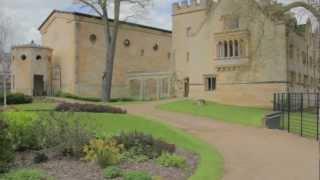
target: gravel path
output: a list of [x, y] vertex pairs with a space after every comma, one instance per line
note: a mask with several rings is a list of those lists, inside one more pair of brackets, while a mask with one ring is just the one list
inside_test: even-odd
[[161, 121], [181, 129], [205, 141], [218, 149], [224, 157], [225, 169], [223, 180], [319, 180], [318, 164], [319, 160], [318, 149], [318, 145], [316, 141], [300, 137], [280, 131], [247, 127], [210, 120], [206, 118], [202, 118], [184, 114], [162, 111], [155, 108], [158, 104], [169, 102], [167, 101], [160, 101], [156, 102], [151, 102], [135, 104], [129, 104], [124, 106], [130, 114], [139, 115]]

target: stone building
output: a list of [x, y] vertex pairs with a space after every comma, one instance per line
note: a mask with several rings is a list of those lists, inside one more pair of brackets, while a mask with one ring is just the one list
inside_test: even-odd
[[172, 46], [175, 64], [176, 84], [176, 95], [194, 98], [202, 98], [227, 104], [264, 106], [268, 106], [272, 104], [273, 92], [317, 92], [319, 88], [319, 67], [320, 63], [319, 54], [319, 39], [313, 31], [310, 21], [305, 25], [298, 25], [294, 17], [289, 14], [285, 16], [277, 17], [271, 15], [272, 10], [281, 5], [268, 1], [259, 2], [252, 0], [221, 0], [217, 1], [205, 0], [192, 0], [191, 2], [185, 1], [173, 4], [173, 23]]
[[[42, 46], [38, 46], [33, 44], [13, 47], [12, 51], [13, 67], [12, 88], [14, 92], [21, 92], [32, 95], [52, 95], [60, 91], [70, 93], [76, 95], [90, 97], [101, 97], [101, 80], [105, 65], [105, 57], [106, 53], [103, 21], [98, 17], [80, 13], [58, 11], [54, 10], [39, 28], [42, 36]], [[171, 51], [171, 31], [129, 23], [122, 23], [119, 32], [115, 62], [112, 89], [112, 98], [125, 98], [130, 97], [142, 99], [156, 99], [169, 97], [171, 93], [172, 70]]]
[[[258, 106], [271, 106], [274, 92], [318, 92], [320, 87], [320, 57], [319, 52], [320, 38], [309, 21], [304, 25], [298, 25], [296, 18], [290, 14], [283, 16], [274, 16], [273, 11], [282, 6], [272, 1], [238, 0], [186, 0], [173, 4], [172, 23], [172, 32], [166, 30], [129, 23], [122, 23], [118, 38], [112, 90], [112, 98], [130, 97], [142, 99], [158, 99], [173, 96], [210, 100], [227, 104]], [[13, 69], [12, 87], [13, 91], [37, 95], [45, 94], [52, 95], [60, 91], [82, 96], [99, 97], [101, 93], [101, 80], [106, 56], [103, 23], [101, 18], [81, 13], [57, 11], [53, 11], [39, 28], [41, 33], [43, 46], [27, 45], [14, 47], [12, 51]]]

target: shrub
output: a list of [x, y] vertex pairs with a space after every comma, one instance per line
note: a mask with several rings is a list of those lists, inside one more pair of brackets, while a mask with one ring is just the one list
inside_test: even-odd
[[14, 158], [14, 151], [12, 145], [12, 141], [8, 130], [8, 126], [6, 122], [0, 118], [0, 173], [6, 172], [8, 169], [10, 164]]
[[168, 167], [185, 168], [186, 166], [186, 160], [185, 158], [174, 154], [164, 153], [159, 157], [157, 159], [157, 163], [162, 166], [167, 167]]
[[125, 114], [126, 112], [126, 111], [120, 108], [113, 107], [109, 106], [101, 105], [89, 104], [71, 103], [60, 103], [55, 109], [56, 111], [65, 112], [85, 112], [104, 113], [110, 113], [121, 114]]
[[107, 179], [110, 179], [122, 177], [123, 176], [123, 172], [122, 171], [119, 167], [115, 166], [111, 166], [106, 168], [103, 170], [104, 177]]
[[10, 132], [12, 135], [13, 140], [14, 144], [14, 148], [16, 151], [35, 150], [40, 150], [42, 145], [41, 146], [41, 142], [40, 138], [42, 134], [40, 133], [43, 131], [36, 131], [36, 129], [42, 129], [42, 127], [40, 128], [36, 128], [36, 126], [41, 126], [43, 122], [37, 123], [37, 122], [34, 117], [30, 116], [26, 116], [22, 117], [23, 116], [19, 116], [17, 117], [13, 117], [17, 119], [14, 119], [10, 120], [9, 127]]
[[122, 133], [119, 135], [113, 137], [117, 142], [118, 144], [122, 144], [127, 151], [131, 151], [133, 154], [138, 155], [144, 155], [151, 159], [155, 158], [161, 155], [162, 152], [168, 152], [173, 153], [175, 150], [175, 145], [173, 144], [169, 144], [159, 139], [156, 139], [151, 135], [146, 134], [138, 132], [131, 132], [129, 133]]
[[100, 139], [92, 139], [89, 144], [84, 147], [84, 151], [85, 155], [84, 159], [88, 161], [96, 161], [102, 168], [106, 167], [110, 165], [115, 165], [119, 163], [120, 161], [120, 154], [122, 147], [122, 146], [117, 144], [113, 139], [104, 140]]
[[[12, 93], [7, 95], [7, 104], [11, 105], [12, 104], [25, 104], [32, 103], [33, 100], [31, 96], [25, 95], [21, 93]], [[4, 102], [3, 101], [4, 98], [2, 94], [0, 97], [0, 102]]]
[[59, 92], [55, 95], [58, 97], [70, 98], [71, 99], [80, 100], [94, 102], [100, 102], [102, 101], [98, 98], [92, 97], [85, 97], [74, 95], [70, 93], [60, 92]]
[[124, 162], [141, 163], [146, 161], [149, 160], [149, 157], [145, 155], [141, 154], [138, 154], [132, 149], [125, 151], [121, 153], [121, 155], [120, 159], [123, 163]]
[[148, 173], [141, 171], [129, 171], [131, 172], [127, 172], [124, 176], [124, 180], [152, 180], [152, 176]]
[[15, 149], [19, 151], [32, 150], [39, 150], [47, 148], [55, 147], [62, 153], [66, 155], [71, 155], [77, 157], [81, 157], [82, 153], [83, 146], [88, 143], [92, 136], [92, 134], [87, 131], [77, 118], [71, 114], [61, 113], [56, 113], [53, 112], [49, 113], [43, 113], [35, 116], [25, 116], [24, 119], [21, 117], [14, 117], [18, 119], [13, 119], [9, 121], [10, 123], [9, 128], [14, 140]]
[[11, 172], [3, 176], [5, 177], [1, 178], [0, 176], [0, 180], [53, 180], [53, 178], [46, 175], [42, 172], [37, 170], [33, 170], [24, 169], [20, 170], [19, 170]]

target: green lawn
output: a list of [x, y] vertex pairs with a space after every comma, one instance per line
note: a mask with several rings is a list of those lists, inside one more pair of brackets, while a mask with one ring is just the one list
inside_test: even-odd
[[208, 101], [206, 105], [197, 105], [195, 101], [187, 100], [181, 100], [183, 101], [178, 101], [160, 105], [159, 108], [163, 110], [184, 113], [188, 113], [193, 115], [198, 116], [206, 117], [230, 123], [234, 123], [251, 126], [258, 127], [263, 127], [263, 116], [271, 110], [266, 109], [251, 107], [243, 107], [227, 105], [224, 105]]
[[[179, 147], [192, 151], [200, 155], [200, 162], [197, 170], [193, 176], [189, 179], [196, 180], [201, 180], [208, 179], [217, 180], [221, 179], [223, 172], [223, 158], [214, 148], [200, 140], [193, 137], [177, 129], [168, 126], [158, 122], [140, 117], [125, 115], [89, 113], [75, 113], [73, 114], [89, 127], [88, 128], [93, 131], [98, 135], [107, 135], [112, 133], [116, 133], [122, 131], [135, 131], [133, 130], [141, 131], [146, 133], [150, 133], [155, 136], [163, 139], [171, 143], [175, 144]], [[6, 115], [9, 119], [27, 119], [24, 117], [28, 116], [31, 117], [39, 115], [39, 112], [21, 111], [23, 112], [7, 112]], [[49, 110], [53, 108], [53, 106], [48, 104], [31, 104], [33, 105], [20, 106], [16, 106], [20, 109], [32, 110], [37, 109], [38, 105], [45, 110]]]

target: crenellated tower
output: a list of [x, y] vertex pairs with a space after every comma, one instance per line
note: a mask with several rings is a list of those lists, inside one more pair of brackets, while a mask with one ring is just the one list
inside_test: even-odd
[[189, 13], [201, 10], [203, 10], [207, 9], [210, 5], [210, 3], [213, 3], [213, 0], [182, 0], [184, 1], [174, 3], [173, 6], [173, 15], [183, 14], [185, 13]]

